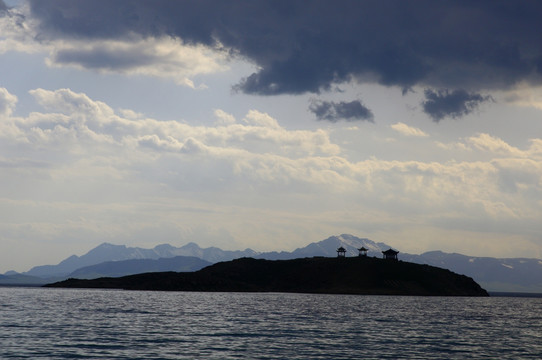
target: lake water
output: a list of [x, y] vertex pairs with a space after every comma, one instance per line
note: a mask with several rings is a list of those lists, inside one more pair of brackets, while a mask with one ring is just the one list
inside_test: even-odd
[[515, 298], [505, 297], [485, 298], [364, 296], [267, 293], [204, 293], [25, 288], [0, 288], [0, 359], [195, 359], [467, 359], [542, 359], [542, 298]]

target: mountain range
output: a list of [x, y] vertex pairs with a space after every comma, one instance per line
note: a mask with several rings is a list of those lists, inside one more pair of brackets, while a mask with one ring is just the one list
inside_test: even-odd
[[82, 267], [99, 264], [103, 262], [110, 261], [153, 259], [167, 258], [179, 256], [190, 256], [199, 258], [207, 261], [211, 263], [230, 260], [241, 257], [252, 257], [258, 254], [254, 251], [249, 249], [242, 251], [226, 251], [213, 247], [203, 249], [194, 243], [189, 243], [179, 248], [166, 244], [159, 245], [151, 249], [147, 249], [136, 247], [127, 247], [124, 245], [115, 245], [108, 243], [103, 243], [82, 256], [73, 255], [62, 261], [56, 265], [48, 265], [36, 266], [23, 274], [43, 278], [63, 277]]
[[88, 279], [92, 279], [102, 277], [118, 277], [140, 273], [173, 271], [178, 272], [191, 272], [199, 270], [212, 264], [212, 263], [193, 256], [176, 256], [171, 258], [147, 259], [137, 259], [118, 261], [109, 261], [93, 265], [80, 268], [69, 274], [69, 278]]
[[[251, 249], [232, 251], [223, 250], [215, 247], [203, 248], [192, 242], [180, 247], [165, 244], [149, 249], [104, 243], [81, 256], [72, 255], [58, 264], [37, 266], [22, 274], [10, 272], [0, 276], [0, 284], [42, 284], [72, 277], [89, 279], [105, 276], [114, 277], [138, 273], [162, 271], [196, 271], [210, 264], [245, 257], [273, 260], [283, 260], [318, 256], [331, 257], [337, 256], [337, 247], [345, 247], [347, 257], [358, 256], [360, 247], [366, 247], [369, 257], [382, 257], [382, 251], [393, 247], [383, 243], [377, 243], [371, 240], [346, 234], [332, 236], [326, 239], [289, 252], [257, 252]], [[504, 258], [474, 257], [460, 254], [431, 251], [419, 255], [404, 253], [399, 253], [400, 260], [421, 264], [426, 264], [443, 268], [471, 277], [488, 291], [529, 292], [542, 293], [542, 260], [525, 258]]]

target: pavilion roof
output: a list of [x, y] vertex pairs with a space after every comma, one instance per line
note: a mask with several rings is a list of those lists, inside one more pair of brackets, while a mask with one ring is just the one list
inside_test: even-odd
[[390, 254], [390, 255], [393, 254], [398, 254], [399, 252], [400, 251], [396, 251], [390, 248], [391, 249], [385, 250], [387, 251], [382, 251], [382, 253], [387, 255]]

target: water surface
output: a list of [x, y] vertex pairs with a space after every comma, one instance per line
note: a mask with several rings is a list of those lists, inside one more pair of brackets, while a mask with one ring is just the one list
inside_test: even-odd
[[0, 288], [0, 359], [172, 359], [195, 358], [216, 359], [231, 358], [254, 359], [399, 359], [468, 359], [540, 359], [542, 355], [542, 299], [500, 297], [484, 298], [330, 295], [267, 293], [209, 293], [27, 288]]

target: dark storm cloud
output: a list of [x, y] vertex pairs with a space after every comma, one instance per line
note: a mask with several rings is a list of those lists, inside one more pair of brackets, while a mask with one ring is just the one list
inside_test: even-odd
[[0, 0], [0, 16], [1, 16], [7, 12], [8, 8], [4, 2], [3, 0]]
[[359, 101], [355, 100], [350, 102], [333, 102], [316, 100], [311, 103], [309, 110], [315, 114], [318, 120], [325, 120], [333, 122], [336, 122], [340, 120], [353, 121], [357, 121], [364, 120], [372, 122], [373, 120], [373, 113]]
[[422, 104], [424, 112], [428, 114], [436, 123], [446, 117], [458, 118], [466, 115], [474, 111], [482, 102], [491, 101], [493, 100], [490, 96], [484, 96], [474, 93], [469, 93], [466, 91], [461, 89], [452, 91], [446, 90], [442, 90], [436, 91], [428, 89], [424, 91], [426, 99]]
[[235, 88], [246, 93], [266, 95], [287, 93], [296, 94], [332, 89], [333, 84], [347, 81], [372, 82], [408, 89], [416, 85], [434, 88], [463, 89], [474, 91], [508, 88], [519, 81], [541, 82], [542, 62], [542, 2], [535, 0], [462, 0], [446, 1], [422, 0], [414, 1], [392, 0], [340, 1], [316, 0], [236, 0], [232, 1], [212, 0], [184, 1], [154, 0], [30, 0], [32, 14], [41, 21], [42, 37], [116, 38], [139, 34], [146, 36], [167, 35], [182, 38], [185, 42], [215, 45], [219, 42], [234, 53], [255, 63], [260, 70], [237, 83]]

